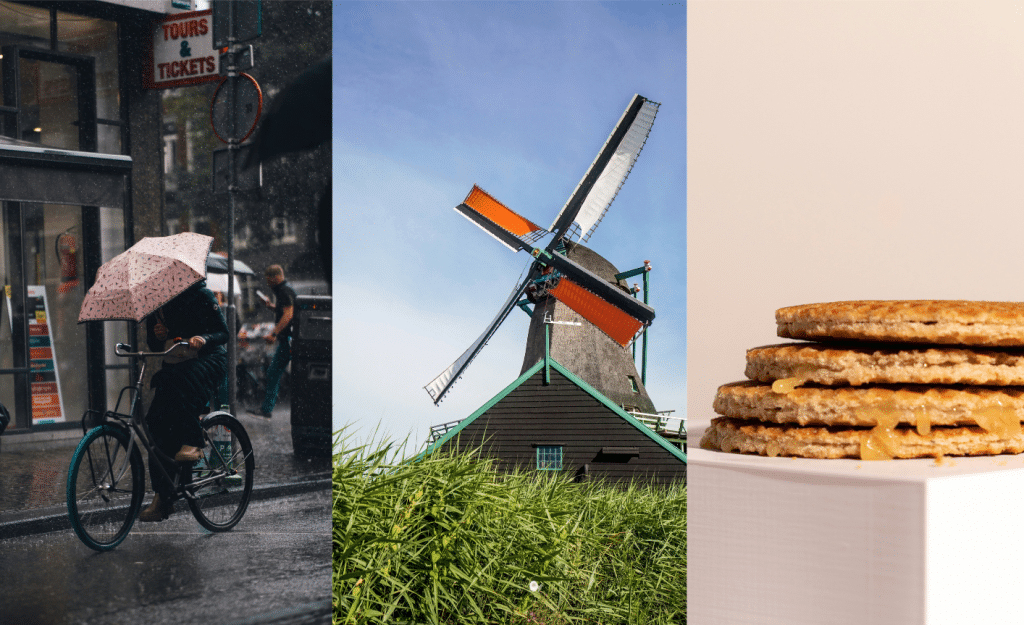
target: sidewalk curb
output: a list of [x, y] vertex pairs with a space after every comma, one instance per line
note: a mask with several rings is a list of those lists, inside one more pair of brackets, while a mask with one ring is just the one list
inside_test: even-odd
[[[66, 510], [60, 513], [53, 513], [37, 517], [6, 522], [0, 522], [0, 540], [56, 531], [72, 530], [70, 521]], [[332, 476], [327, 477], [276, 484], [254, 485], [250, 502], [270, 499], [292, 495], [330, 489], [332, 485]], [[188, 510], [185, 502], [179, 501], [176, 506], [176, 511]]]

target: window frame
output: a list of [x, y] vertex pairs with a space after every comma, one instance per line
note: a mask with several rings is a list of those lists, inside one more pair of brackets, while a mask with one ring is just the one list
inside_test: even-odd
[[536, 469], [540, 471], [562, 471], [564, 467], [564, 445], [543, 445], [537, 444], [535, 448]]

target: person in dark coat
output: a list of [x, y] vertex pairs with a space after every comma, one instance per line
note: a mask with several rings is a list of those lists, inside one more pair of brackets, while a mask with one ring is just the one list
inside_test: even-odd
[[[150, 351], [165, 351], [172, 341], [188, 341], [189, 350], [179, 348], [173, 354], [186, 353], [165, 358], [162, 368], [153, 376], [151, 385], [156, 391], [146, 419], [147, 425], [157, 447], [165, 454], [175, 459], [176, 463], [162, 463], [172, 479], [178, 470], [177, 463], [191, 463], [201, 459], [204, 440], [199, 418], [226, 374], [228, 333], [222, 312], [213, 293], [200, 281], [151, 314], [146, 320], [148, 346]], [[139, 516], [140, 522], [161, 521], [168, 517], [173, 508], [173, 488], [156, 464], [163, 462], [152, 452], [149, 459], [152, 484], [156, 494], [151, 504]]]

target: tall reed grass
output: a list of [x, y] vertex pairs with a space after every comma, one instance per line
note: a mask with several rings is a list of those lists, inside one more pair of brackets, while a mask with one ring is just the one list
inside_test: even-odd
[[357, 446], [343, 429], [336, 438], [333, 472], [333, 602], [335, 623], [428, 623], [432, 625], [474, 623], [522, 625], [686, 623], [686, 496], [685, 487], [611, 486], [593, 482], [573, 483], [569, 476], [531, 471], [505, 473], [496, 471], [493, 462], [477, 452], [440, 451], [414, 459], [400, 458], [396, 444], [385, 440]]

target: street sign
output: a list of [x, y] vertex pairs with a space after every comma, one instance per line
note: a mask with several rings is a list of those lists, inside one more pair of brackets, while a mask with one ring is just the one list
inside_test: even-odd
[[[262, 35], [262, 11], [261, 0], [212, 0], [213, 20], [213, 45], [216, 49], [229, 46], [232, 33], [236, 44], [251, 40]], [[231, 14], [232, 10], [234, 14], [232, 21]], [[234, 33], [230, 32], [233, 25]]]
[[218, 86], [211, 101], [211, 123], [215, 134], [222, 142], [229, 143], [233, 138], [240, 142], [245, 141], [255, 129], [262, 110], [262, 92], [256, 80], [247, 74], [241, 72], [237, 78], [225, 78]]
[[193, 85], [213, 81], [219, 79], [218, 64], [218, 55], [212, 43], [212, 16], [210, 10], [194, 12], [179, 13], [154, 21], [151, 30], [151, 42], [149, 62], [142, 74], [145, 88], [157, 89]]
[[224, 51], [220, 52], [220, 76], [228, 76], [228, 68], [234, 65], [235, 71], [241, 72], [250, 69], [254, 66], [253, 59], [253, 45], [239, 47], [236, 52]]
[[[236, 179], [235, 184], [237, 190], [242, 191], [256, 189], [262, 187], [262, 165], [243, 169], [241, 164], [245, 162], [250, 150], [254, 149], [254, 144], [247, 144], [237, 147], [235, 161]], [[230, 183], [229, 148], [220, 148], [213, 151], [213, 190], [215, 194], [228, 193]]]

